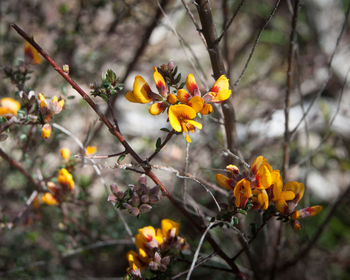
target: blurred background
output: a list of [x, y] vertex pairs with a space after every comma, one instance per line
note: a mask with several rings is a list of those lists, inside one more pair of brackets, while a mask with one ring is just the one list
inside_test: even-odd
[[[122, 132], [133, 148], [145, 159], [154, 151], [157, 138], [167, 136], [160, 128], [170, 128], [165, 115], [150, 116], [147, 106], [127, 102], [123, 94], [132, 88], [135, 75], [142, 75], [154, 90], [153, 67], [174, 61], [184, 82], [188, 73], [193, 73], [203, 94], [215, 82], [207, 50], [191, 18], [200, 23], [194, 1], [164, 0], [73, 0], [69, 1], [1, 0], [0, 7], [0, 97], [11, 97], [19, 100], [19, 90], [5, 74], [5, 67], [14, 67], [24, 60], [24, 41], [9, 25], [14, 22], [29, 34], [61, 65], [69, 64], [70, 76], [89, 93], [91, 83], [101, 83], [101, 76], [110, 68], [116, 73], [125, 88], [112, 104]], [[279, 272], [275, 279], [348, 279], [350, 272], [350, 239], [349, 196], [340, 200], [350, 183], [350, 100], [348, 75], [350, 62], [348, 6], [350, 1], [312, 0], [301, 2], [297, 30], [294, 82], [291, 94], [290, 124], [291, 132], [289, 180], [297, 180], [305, 183], [306, 191], [301, 206], [319, 204], [325, 206], [322, 214], [304, 221], [298, 234], [287, 226], [282, 242], [281, 258], [289, 259], [312, 238], [332, 209], [332, 214], [309, 255], [290, 268]], [[60, 207], [41, 206], [24, 208], [34, 188], [24, 176], [4, 160], [0, 159], [0, 278], [122, 278], [128, 265], [124, 254], [134, 246], [119, 216], [108, 201], [101, 177], [107, 185], [115, 182], [122, 189], [137, 182], [139, 175], [124, 169], [134, 162], [127, 156], [118, 167], [115, 158], [97, 160], [102, 173], [100, 177], [89, 162], [78, 162], [75, 172], [76, 191], [74, 198]], [[233, 15], [237, 14], [221, 40], [220, 45], [232, 91], [232, 102], [236, 112], [238, 149], [240, 157], [250, 164], [259, 155], [264, 155], [275, 169], [281, 169], [284, 126], [284, 104], [293, 1], [252, 0], [240, 1], [210, 1], [218, 35], [221, 34]], [[34, 66], [25, 87], [49, 97], [62, 96], [65, 100], [64, 110], [53, 121], [71, 132], [71, 136], [54, 126], [50, 140], [41, 140], [39, 127], [21, 126], [11, 128], [5, 141], [0, 142], [1, 148], [14, 158], [35, 178], [52, 178], [63, 163], [58, 150], [68, 146], [75, 155], [81, 151], [72, 134], [84, 144], [97, 146], [97, 155], [110, 155], [124, 150], [101, 124], [97, 116], [72, 88], [45, 61]], [[179, 200], [185, 196], [189, 209], [206, 217], [215, 216], [217, 211], [214, 200], [199, 183], [176, 175], [185, 172], [212, 184], [211, 192], [219, 202], [227, 202], [227, 194], [216, 185], [215, 175], [224, 169], [225, 134], [221, 109], [218, 105], [211, 116], [200, 119], [204, 129], [192, 136], [192, 143], [189, 147], [182, 136], [174, 137], [152, 162], [156, 174]], [[181, 223], [180, 233], [188, 240], [193, 254], [200, 238], [164, 197], [149, 213], [136, 218], [122, 212], [134, 236], [139, 227], [150, 225], [158, 227], [162, 218], [169, 218]], [[213, 229], [214, 236], [232, 256], [241, 247], [233, 230]], [[269, 247], [276, 236], [272, 226], [252, 245], [251, 254], [268, 256]], [[224, 271], [202, 268], [194, 271], [192, 279], [224, 279], [231, 275]], [[189, 267], [192, 255], [185, 255], [173, 269], [173, 275]], [[248, 231], [249, 224], [261, 218], [252, 212], [242, 227]], [[102, 99], [93, 98], [103, 112], [108, 108]], [[240, 267], [248, 269], [246, 256], [239, 259]], [[200, 253], [210, 254], [210, 246], [205, 243]], [[258, 268], [263, 274], [265, 262], [259, 262]], [[211, 261], [223, 267], [218, 257]], [[241, 165], [239, 161], [232, 159], [232, 164]]]

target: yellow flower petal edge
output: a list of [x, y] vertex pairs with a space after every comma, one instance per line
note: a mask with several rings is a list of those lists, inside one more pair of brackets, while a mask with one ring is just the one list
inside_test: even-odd
[[179, 104], [177, 105], [173, 105], [169, 107], [169, 121], [174, 130], [178, 132], [182, 132], [183, 130], [182, 123], [183, 123], [187, 120], [196, 118], [196, 113], [194, 109], [187, 105], [183, 104]]
[[174, 228], [175, 228], [175, 235], [177, 236], [179, 232], [179, 230], [180, 224], [173, 221], [169, 219], [163, 219], [161, 222], [161, 227], [162, 235], [165, 237], [167, 237], [170, 231]]
[[133, 91], [131, 92], [127, 92], [126, 97], [130, 102], [137, 103], [142, 103], [142, 104], [151, 102], [152, 98], [150, 97], [151, 91], [151, 90], [148, 84], [143, 78], [142, 76], [136, 76], [134, 82], [133, 87]]
[[8, 114], [15, 115], [17, 115], [17, 113], [21, 106], [19, 102], [9, 97], [5, 97], [0, 99], [0, 116], [4, 116]]
[[199, 96], [195, 96], [193, 97], [188, 101], [187, 105], [188, 105], [193, 108], [196, 112], [197, 113], [201, 111], [204, 105], [204, 99]]

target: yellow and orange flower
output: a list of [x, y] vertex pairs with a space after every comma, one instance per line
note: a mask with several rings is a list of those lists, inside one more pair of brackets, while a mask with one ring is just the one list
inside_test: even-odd
[[63, 159], [68, 160], [70, 158], [71, 152], [69, 148], [61, 148], [60, 150], [60, 154]]
[[47, 123], [48, 124], [46, 124], [42, 127], [41, 134], [41, 135], [43, 139], [47, 139], [50, 138], [52, 129], [51, 130], [51, 125]]
[[73, 176], [69, 173], [67, 169], [63, 168], [59, 170], [59, 173], [57, 179], [60, 184], [68, 190], [73, 190], [74, 188], [74, 183]]
[[210, 102], [217, 103], [221, 103], [229, 98], [231, 94], [231, 90], [229, 88], [229, 79], [227, 79], [225, 75], [221, 75], [216, 81], [211, 89], [209, 93], [205, 94], [208, 96], [206, 97], [205, 95], [204, 98], [205, 100], [209, 95], [210, 97]]
[[235, 205], [236, 207], [245, 208], [249, 198], [252, 197], [252, 191], [250, 183], [247, 179], [244, 178], [237, 183], [233, 191], [235, 198]]
[[47, 192], [43, 194], [42, 198], [42, 202], [45, 204], [52, 206], [59, 204], [59, 202], [57, 198], [52, 194], [49, 192]]
[[137, 103], [143, 103], [141, 104], [148, 103], [152, 101], [153, 101], [153, 97], [151, 89], [147, 82], [143, 79], [143, 77], [138, 75], [135, 78], [133, 86], [133, 91], [130, 91], [126, 93], [126, 97], [130, 102]]
[[199, 123], [193, 120], [196, 116], [196, 111], [191, 107], [187, 105], [181, 104], [176, 104], [178, 105], [173, 105], [169, 107], [169, 121], [173, 129], [177, 132], [183, 132], [185, 133], [187, 142], [191, 143], [191, 140], [189, 136], [188, 137], [188, 132], [194, 132], [195, 128], [202, 129], [202, 124]]
[[16, 115], [21, 106], [19, 102], [9, 97], [5, 97], [0, 99], [0, 116], [4, 116], [11, 115], [9, 116]]

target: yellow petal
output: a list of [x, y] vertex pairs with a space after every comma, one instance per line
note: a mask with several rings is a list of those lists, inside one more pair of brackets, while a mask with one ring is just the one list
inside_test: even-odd
[[73, 190], [74, 186], [74, 182], [73, 177], [68, 171], [67, 169], [63, 168], [59, 170], [59, 173], [57, 179], [60, 184], [67, 188], [67, 190]]
[[47, 192], [45, 193], [44, 194], [42, 198], [42, 202], [48, 205], [54, 206], [52, 205], [57, 205], [59, 202], [51, 193]]
[[163, 110], [165, 110], [167, 106], [162, 102], [158, 102], [153, 104], [149, 107], [149, 113], [153, 115], [158, 115], [163, 112], [165, 111]]
[[187, 142], [190, 143], [192, 142], [188, 134], [187, 133], [185, 137]]
[[303, 197], [305, 188], [304, 185], [304, 184], [294, 181], [290, 181], [292, 182], [287, 182], [284, 187], [283, 190], [288, 191], [292, 191], [295, 195], [296, 202], [301, 201], [299, 200]]
[[[202, 124], [198, 122], [191, 120], [187, 120], [186, 122], [192, 126], [193, 126], [201, 130], [202, 128]], [[193, 132], [192, 129], [191, 132]]]
[[220, 186], [221, 186], [230, 190], [231, 190], [233, 189], [232, 182], [233, 184], [233, 180], [229, 178], [224, 175], [220, 174], [217, 174], [216, 176], [216, 180]]
[[225, 75], [221, 75], [216, 81], [213, 86], [211, 90], [212, 92], [219, 93], [220, 91], [224, 91], [229, 89], [229, 79], [227, 79]]
[[194, 119], [196, 116], [196, 112], [189, 106], [183, 104], [179, 104], [177, 105], [173, 105], [169, 107], [169, 121], [171, 125], [175, 131], [180, 132], [182, 131], [182, 126], [181, 124], [184, 120], [189, 119]]
[[42, 127], [41, 134], [41, 135], [43, 139], [48, 139], [50, 137], [51, 133], [51, 126], [50, 124], [46, 124]]
[[26, 61], [28, 61], [31, 63], [36, 64], [40, 64], [42, 61], [42, 59], [38, 52], [30, 43], [26, 41], [25, 43], [24, 50], [25, 55], [26, 59]]
[[262, 188], [264, 189], [269, 188], [272, 184], [272, 177], [270, 171], [266, 165], [264, 165], [259, 168], [257, 173], [256, 175], [258, 182], [258, 188]]
[[62, 158], [67, 160], [67, 158], [68, 160], [71, 154], [71, 152], [69, 148], [62, 148], [61, 150], [60, 148], [60, 153]]
[[250, 198], [252, 195], [252, 191], [250, 186], [250, 182], [247, 179], [243, 178], [245, 179], [241, 179], [236, 185], [234, 189], [235, 203], [236, 207], [239, 207], [244, 208], [249, 197]]
[[293, 200], [295, 197], [295, 196], [294, 192], [290, 191], [283, 191], [282, 193], [281, 191], [280, 199], [287, 201]]
[[92, 155], [92, 154], [96, 153], [97, 149], [97, 147], [95, 146], [87, 146], [86, 149], [86, 154], [88, 155]]
[[152, 101], [152, 99], [150, 96], [151, 90], [147, 82], [140, 76], [136, 76], [134, 82], [133, 87], [133, 91], [131, 92], [127, 92], [126, 97], [130, 102], [139, 103], [143, 103], [141, 104], [147, 103]]
[[188, 105], [194, 109], [196, 113], [200, 112], [202, 109], [204, 104], [204, 100], [199, 96], [195, 96], [193, 97], [189, 100]]
[[144, 248], [145, 245], [144, 244], [148, 242], [152, 241], [153, 238], [155, 238], [155, 230], [152, 226], [148, 226], [138, 230], [138, 233], [135, 238], [135, 243], [138, 248]]
[[3, 116], [9, 114], [13, 115], [17, 115], [17, 113], [21, 106], [19, 102], [11, 98], [7, 97], [0, 99], [0, 115]]
[[173, 221], [169, 219], [164, 219], [161, 221], [161, 225], [162, 235], [165, 237], [167, 237], [170, 231], [174, 228], [176, 229], [176, 236], [178, 235], [179, 231], [180, 224]]
[[158, 71], [156, 67], [153, 67], [154, 73], [154, 75], [153, 75], [156, 86], [159, 89], [163, 88], [161, 87], [167, 88], [167, 86], [163, 77]]
[[199, 112], [203, 115], [207, 115], [211, 113], [212, 113], [213, 109], [212, 105], [210, 104], [204, 104], [204, 105], [201, 111]]
[[176, 104], [177, 100], [177, 98], [175, 94], [170, 93], [167, 98], [167, 102], [168, 102], [173, 105]]
[[189, 73], [186, 79], [186, 87], [191, 94], [194, 95], [195, 90], [199, 89], [198, 88], [198, 87], [195, 80], [194, 75], [190, 73], [190, 75]]

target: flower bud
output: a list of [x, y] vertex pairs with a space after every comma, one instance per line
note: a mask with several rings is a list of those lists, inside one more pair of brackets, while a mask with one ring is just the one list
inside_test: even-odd
[[123, 199], [124, 195], [124, 192], [120, 191], [119, 190], [116, 194], [116, 196], [119, 200]]
[[171, 72], [175, 67], [175, 65], [174, 61], [170, 60], [168, 63], [168, 67]]
[[43, 139], [48, 139], [50, 137], [51, 133], [51, 126], [50, 124], [46, 124], [42, 127], [41, 134], [41, 135]]
[[133, 208], [130, 204], [126, 203], [123, 203], [122, 206], [127, 209], [130, 210]]
[[60, 149], [60, 154], [63, 159], [68, 160], [71, 154], [71, 152], [69, 148], [64, 148]]
[[160, 254], [157, 252], [154, 254], [154, 259], [153, 257], [154, 262], [159, 263], [160, 263], [162, 259], [161, 258]]
[[136, 207], [137, 206], [140, 204], [140, 200], [139, 196], [135, 193], [134, 193], [131, 200], [131, 204]]
[[70, 71], [69, 66], [70, 65], [65, 64], [63, 66], [63, 71], [68, 74], [69, 74], [69, 69]]
[[132, 207], [132, 208], [128, 210], [129, 214], [133, 216], [138, 216], [140, 214], [140, 210], [138, 208], [134, 207]]
[[150, 271], [151, 270], [155, 271], [159, 270], [160, 264], [157, 263], [153, 261], [152, 260], [149, 264]]
[[107, 202], [108, 201], [114, 202], [113, 203], [117, 201], [117, 199], [115, 195], [111, 194], [108, 196]]
[[117, 194], [119, 191], [117, 184], [111, 184], [110, 187], [111, 191], [115, 194]]
[[142, 195], [141, 198], [141, 202], [144, 203], [148, 203], [149, 201], [149, 197], [146, 193], [145, 195]]
[[142, 174], [139, 179], [138, 181], [140, 185], [141, 184], [147, 185], [147, 178], [145, 174]]
[[146, 213], [150, 212], [152, 208], [152, 206], [148, 204], [142, 204], [139, 208], [141, 213], [143, 214]]
[[161, 264], [162, 264], [166, 266], [170, 263], [170, 256], [167, 256], [161, 259]]

